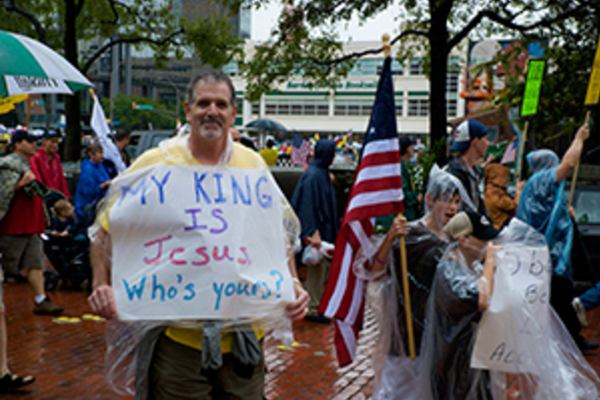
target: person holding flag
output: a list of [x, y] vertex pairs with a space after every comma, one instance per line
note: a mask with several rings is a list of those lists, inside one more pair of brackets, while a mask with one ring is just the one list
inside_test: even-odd
[[393, 84], [391, 70], [391, 59], [388, 55], [385, 59], [367, 132], [365, 136], [361, 160], [357, 169], [346, 210], [336, 242], [330, 276], [318, 312], [330, 318], [335, 318], [335, 344], [339, 365], [343, 366], [352, 362], [355, 355], [358, 336], [363, 324], [365, 280], [354, 273], [354, 264], [360, 253], [367, 254], [372, 246], [374, 231], [374, 218], [403, 211], [403, 197], [400, 164], [400, 155], [396, 119]]
[[[419, 392], [414, 388], [417, 384], [418, 356], [415, 361], [410, 360], [406, 350], [409, 346], [406, 325], [406, 312], [402, 305], [404, 295], [402, 285], [401, 258], [398, 237], [405, 234], [408, 270], [410, 281], [411, 315], [415, 332], [414, 339], [418, 355], [425, 322], [425, 312], [429, 294], [437, 266], [448, 243], [443, 228], [462, 206], [467, 209], [474, 209], [467, 194], [457, 178], [434, 165], [431, 171], [427, 191], [425, 196], [426, 216], [409, 224], [406, 230], [404, 217], [397, 217], [375, 254], [370, 271], [363, 271], [367, 276], [371, 275], [372, 283], [376, 286], [380, 285], [382, 289], [374, 291], [383, 295], [372, 300], [381, 311], [378, 322], [380, 335], [373, 357], [373, 362], [376, 373], [376, 388], [374, 398], [378, 400], [400, 400], [421, 399]], [[382, 275], [381, 271], [385, 271], [384, 279], [379, 279]]]

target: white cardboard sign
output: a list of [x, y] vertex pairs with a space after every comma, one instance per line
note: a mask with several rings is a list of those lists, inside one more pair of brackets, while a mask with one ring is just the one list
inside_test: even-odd
[[282, 221], [281, 194], [269, 171], [219, 167], [157, 166], [120, 177], [113, 182], [109, 223], [113, 252], [112, 284], [114, 289], [119, 317], [123, 320], [162, 320], [252, 318], [285, 314], [285, 306], [294, 300], [293, 283], [287, 262]]
[[545, 335], [549, 317], [549, 308], [551, 263], [547, 247], [515, 247], [497, 252], [493, 295], [488, 309], [484, 314], [480, 322], [471, 361], [471, 367], [518, 373], [538, 373], [537, 352], [544, 352], [545, 348], [539, 344]]

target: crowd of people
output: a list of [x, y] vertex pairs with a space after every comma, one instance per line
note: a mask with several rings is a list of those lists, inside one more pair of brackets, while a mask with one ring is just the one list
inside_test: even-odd
[[[533, 151], [526, 156], [532, 176], [516, 185], [516, 196], [507, 194], [508, 168], [495, 162], [481, 167], [488, 145], [488, 129], [479, 122], [466, 120], [457, 127], [448, 164], [442, 168], [432, 167], [425, 190], [417, 190], [408, 166], [415, 158], [416, 141], [403, 135], [399, 139], [405, 214], [382, 216], [374, 222], [382, 231], [364, 274], [383, 288], [374, 300], [378, 306], [381, 337], [374, 352], [377, 381], [375, 399], [492, 399], [493, 372], [469, 365], [478, 325], [497, 292], [494, 284], [497, 256], [507, 244], [506, 232], [527, 230], [529, 237], [543, 237], [549, 249], [551, 265], [549, 302], [579, 350], [586, 352], [599, 348], [581, 336], [581, 309], [600, 302], [585, 295], [574, 300], [572, 265], [570, 259], [574, 223], [563, 198], [563, 182], [575, 165], [591, 128], [582, 125], [562, 159], [549, 150]], [[10, 137], [11, 153], [0, 159], [0, 250], [4, 272], [15, 274], [26, 273], [34, 298], [33, 313], [58, 316], [63, 310], [44, 291], [42, 271], [45, 263], [41, 235], [71, 247], [90, 246], [92, 291], [89, 302], [93, 312], [112, 321], [120, 317], [111, 276], [115, 249], [111, 238], [122, 234], [122, 225], [110, 226], [117, 202], [110, 196], [113, 181], [144, 171], [157, 171], [164, 167], [213, 166], [224, 169], [261, 171], [270, 176], [269, 167], [276, 165], [278, 154], [274, 137], [266, 137], [265, 148], [258, 152], [241, 143], [243, 138], [233, 126], [237, 112], [235, 91], [229, 77], [219, 71], [202, 73], [190, 83], [184, 108], [189, 126], [133, 162], [127, 155], [130, 133], [120, 129], [112, 139], [128, 169], [118, 174], [113, 162], [105, 159], [103, 146], [95, 142], [87, 145], [74, 197], [67, 186], [58, 151], [60, 135], [53, 131], [45, 132], [38, 150], [38, 138], [21, 129]], [[228, 398], [263, 399], [264, 373], [263, 330], [251, 324], [236, 328], [211, 320], [184, 326], [167, 320], [145, 331], [135, 344], [135, 393], [139, 399]], [[265, 227], [283, 222], [284, 241], [262, 244], [284, 254], [295, 300], [286, 305], [288, 319], [327, 323], [331, 320], [317, 312], [329, 274], [332, 250], [341, 224], [330, 166], [339, 147], [335, 140], [316, 140], [310, 164], [302, 175], [289, 202], [281, 192], [274, 221], [264, 221]], [[32, 383], [35, 378], [10, 372], [7, 362], [6, 311], [0, 302], [0, 390], [12, 390]], [[184, 222], [159, 213], [146, 215], [143, 226], [128, 224], [128, 234], [137, 235], [153, 229], [162, 234], [169, 218], [168, 232], [175, 232]], [[413, 334], [407, 333], [399, 238], [405, 237]], [[240, 237], [256, 236], [256, 226], [241, 223]], [[211, 204], [201, 185], [204, 177], [196, 182], [196, 195]], [[218, 177], [219, 203], [228, 197]], [[408, 356], [409, 341], [415, 341], [416, 360]], [[306, 279], [301, 281], [296, 267], [306, 265]], [[233, 184], [232, 197], [244, 199], [239, 188]], [[538, 391], [534, 384], [523, 384], [523, 390]], [[152, 176], [158, 188], [166, 184], [168, 174], [161, 183]], [[208, 229], [197, 223], [195, 213], [193, 229]], [[598, 378], [588, 377], [593, 388]], [[220, 213], [211, 215], [223, 222]]]

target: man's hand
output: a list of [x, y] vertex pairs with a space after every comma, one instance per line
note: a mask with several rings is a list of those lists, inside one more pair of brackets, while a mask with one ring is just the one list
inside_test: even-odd
[[116, 304], [112, 287], [106, 285], [102, 285], [94, 289], [93, 293], [88, 297], [88, 301], [92, 309], [93, 313], [101, 316], [107, 319], [112, 319], [117, 317], [117, 313]]
[[288, 312], [288, 316], [292, 321], [296, 321], [301, 319], [305, 317], [307, 312], [307, 308], [310, 300], [309, 296], [300, 283], [294, 280], [294, 289], [296, 297], [295, 301], [287, 306], [286, 309]]
[[314, 247], [318, 249], [321, 247], [321, 239], [320, 234], [318, 230], [314, 230], [316, 231], [309, 237], [307, 237], [307, 239], [312, 247]]

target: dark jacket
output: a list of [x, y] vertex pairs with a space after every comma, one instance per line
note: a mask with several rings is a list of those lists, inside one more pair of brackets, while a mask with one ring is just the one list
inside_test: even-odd
[[473, 178], [467, 169], [467, 167], [461, 159], [460, 157], [454, 157], [446, 166], [446, 171], [458, 178], [466, 191], [468, 195], [480, 214], [488, 216], [485, 208], [483, 200], [479, 191], [478, 187]]
[[330, 179], [329, 167], [335, 154], [335, 142], [331, 140], [320, 140], [315, 147], [315, 155], [314, 159], [299, 180], [292, 197], [291, 204], [301, 222], [301, 239], [311, 236], [318, 229], [323, 241], [335, 243], [338, 230], [338, 223], [337, 205], [334, 188]]
[[401, 163], [402, 187], [404, 196], [403, 203], [404, 207], [404, 211], [403, 215], [408, 221], [412, 221], [417, 220], [420, 216], [420, 206], [418, 202], [418, 192], [414, 188], [408, 168], [408, 166], [402, 158]]

